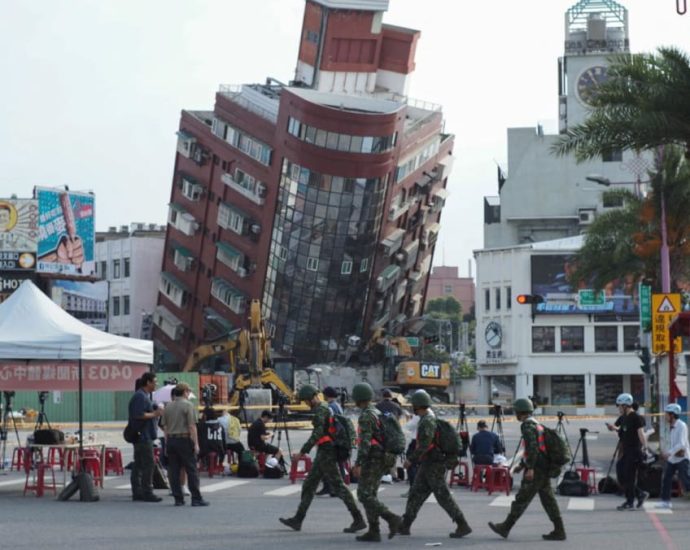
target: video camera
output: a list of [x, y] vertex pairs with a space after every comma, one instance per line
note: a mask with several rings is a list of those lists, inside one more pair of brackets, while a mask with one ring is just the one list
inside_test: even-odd
[[202, 388], [202, 397], [205, 407], [213, 407], [213, 398], [218, 389], [215, 384], [207, 383]]
[[42, 405], [45, 403], [49, 395], [49, 392], [47, 391], [39, 391], [38, 394], [39, 403]]
[[15, 396], [16, 392], [14, 391], [3, 391], [4, 396], [6, 401], [9, 402]]
[[[564, 420], [562, 419], [567, 415], [562, 411], [557, 411], [557, 413], [556, 413], [559, 420], [560, 421]], [[567, 422], [567, 419], [566, 420]]]

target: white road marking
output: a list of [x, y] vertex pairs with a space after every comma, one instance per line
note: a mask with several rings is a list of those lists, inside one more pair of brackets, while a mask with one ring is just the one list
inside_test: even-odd
[[495, 498], [489, 505], [492, 506], [503, 507], [509, 507], [515, 498], [515, 495], [502, 495]]
[[12, 480], [8, 480], [0, 482], [0, 486], [7, 486], [16, 484], [20, 484], [25, 482], [25, 479], [10, 479]]
[[277, 489], [271, 490], [264, 493], [265, 496], [285, 496], [300, 492], [302, 487], [301, 484], [292, 484], [287, 486], [281, 487]]
[[656, 502], [643, 502], [643, 508], [647, 513], [658, 514], [673, 514], [673, 510], [665, 508], [659, 509], [655, 508]]
[[249, 483], [249, 481], [231, 480], [227, 480], [209, 484], [211, 485], [202, 485], [201, 489], [203, 493], [207, 493], [216, 492], [228, 488], [240, 486]]
[[567, 510], [572, 511], [593, 511], [595, 507], [595, 500], [591, 498], [570, 498], [567, 506]]
[[131, 484], [129, 483], [124, 485], [119, 485], [115, 487], [115, 489], [122, 490], [126, 489], [130, 489], [131, 488]]
[[427, 498], [428, 499], [424, 502], [432, 504], [436, 504], [438, 503], [434, 495], [432, 494]]

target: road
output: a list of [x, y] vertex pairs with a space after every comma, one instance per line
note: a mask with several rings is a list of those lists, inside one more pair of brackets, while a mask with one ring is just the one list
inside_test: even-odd
[[[13, 472], [0, 477], [0, 548], [22, 549], [95, 547], [106, 550], [134, 550], [156, 548], [178, 550], [199, 546], [205, 549], [246, 548], [351, 548], [356, 544], [352, 536], [341, 532], [350, 522], [344, 505], [336, 498], [316, 497], [299, 534], [288, 529], [277, 522], [278, 517], [292, 514], [298, 504], [300, 485], [290, 485], [288, 480], [240, 479], [233, 477], [202, 477], [202, 494], [212, 505], [206, 508], [175, 507], [167, 491], [158, 491], [165, 501], [158, 503], [131, 502], [127, 476], [108, 476], [98, 503], [59, 502], [50, 497], [22, 496], [23, 476]], [[501, 521], [507, 513], [511, 497], [483, 492], [473, 493], [465, 488], [453, 488], [453, 493], [475, 532], [461, 541], [448, 538], [453, 525], [440, 507], [431, 499], [424, 506], [408, 537], [400, 537], [381, 543], [403, 548], [418, 548], [434, 544], [479, 548], [531, 548], [535, 546], [580, 549], [598, 549], [612, 544], [630, 549], [665, 548], [688, 548], [687, 518], [690, 502], [676, 498], [673, 510], [660, 512], [651, 508], [630, 512], [615, 511], [622, 498], [614, 495], [601, 495], [585, 498], [557, 497], [564, 517], [568, 538], [566, 542], [543, 542], [540, 535], [552, 529], [538, 501], [534, 501], [506, 541], [492, 533], [486, 525], [488, 521]], [[591, 464], [601, 472], [607, 469], [616, 437], [604, 432], [588, 442]], [[404, 510], [405, 500], [400, 495], [408, 489], [405, 483], [382, 485], [381, 499], [398, 513]], [[605, 419], [583, 421], [573, 418], [567, 428], [572, 441], [580, 427], [595, 431]], [[503, 426], [510, 455], [518, 442], [518, 424], [506, 421]], [[307, 437], [307, 431], [290, 431], [290, 442], [293, 452]], [[94, 430], [98, 437], [113, 442], [119, 439], [119, 430]], [[122, 443], [125, 462], [131, 458], [131, 448]], [[470, 427], [477, 419], [470, 417]]]

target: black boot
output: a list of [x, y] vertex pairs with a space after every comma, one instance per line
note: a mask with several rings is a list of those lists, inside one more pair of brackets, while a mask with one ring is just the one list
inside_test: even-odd
[[407, 517], [403, 515], [401, 523], [397, 531], [397, 533], [404, 536], [408, 536], [410, 535], [410, 531], [411, 523]]
[[402, 518], [399, 516], [389, 511], [382, 516], [387, 523], [389, 528], [388, 538], [391, 539], [398, 533], [402, 524]]
[[296, 516], [289, 518], [279, 518], [279, 521], [283, 524], [291, 528], [296, 531], [300, 531], [301, 529], [302, 520]]
[[367, 527], [367, 525], [364, 519], [359, 511], [357, 511], [356, 514], [353, 514], [353, 521], [350, 526], [343, 529], [343, 532], [348, 533], [355, 533]]
[[370, 530], [363, 534], [356, 537], [356, 540], [362, 542], [381, 542], [380, 532], [378, 529], [374, 530]]
[[566, 534], [564, 529], [564, 525], [562, 520], [560, 518], [554, 521], [554, 529], [551, 533], [542, 535], [543, 540], [559, 541], [566, 540]]
[[471, 533], [472, 530], [465, 520], [464, 516], [460, 516], [456, 521], [457, 526], [455, 531], [449, 534], [450, 538], [461, 538]]
[[492, 531], [498, 534], [504, 538], [507, 538], [511, 529], [513, 524], [508, 522], [508, 519], [502, 523], [495, 524], [490, 521], [488, 524]]

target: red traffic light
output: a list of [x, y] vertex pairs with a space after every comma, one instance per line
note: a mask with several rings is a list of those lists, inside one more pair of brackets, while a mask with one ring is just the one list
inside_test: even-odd
[[516, 299], [518, 304], [536, 304], [544, 302], [544, 298], [540, 295], [519, 294]]

